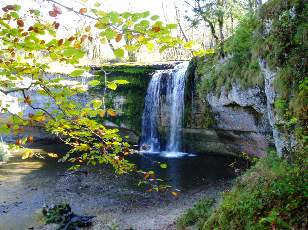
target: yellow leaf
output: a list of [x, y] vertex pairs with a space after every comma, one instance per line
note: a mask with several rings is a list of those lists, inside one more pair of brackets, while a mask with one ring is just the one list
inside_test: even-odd
[[178, 193], [174, 191], [170, 193], [175, 197], [178, 197]]
[[112, 109], [108, 109], [107, 112], [111, 117], [114, 117], [118, 114]]
[[106, 111], [104, 110], [100, 110], [99, 113], [98, 113], [101, 118], [103, 118], [105, 115]]
[[46, 117], [43, 115], [37, 115], [39, 116], [34, 116], [32, 119], [37, 122], [42, 122], [46, 120]]
[[55, 153], [48, 153], [48, 156], [52, 158], [58, 158], [58, 155]]
[[32, 157], [33, 155], [33, 154], [32, 150], [27, 149], [27, 150], [23, 152], [22, 157], [22, 159], [26, 159]]

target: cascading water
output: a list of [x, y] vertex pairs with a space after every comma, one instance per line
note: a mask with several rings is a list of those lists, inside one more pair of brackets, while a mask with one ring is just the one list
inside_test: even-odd
[[141, 141], [144, 148], [149, 152], [154, 152], [160, 150], [160, 146], [158, 128], [157, 124], [158, 120], [158, 116], [160, 100], [160, 88], [161, 78], [163, 71], [157, 71], [152, 77], [147, 90], [147, 94], [145, 100], [145, 106], [142, 118], [142, 139]]
[[185, 79], [185, 75], [188, 64], [186, 62], [176, 66], [169, 81], [172, 83], [167, 85], [167, 86], [171, 88], [167, 90], [172, 94], [169, 96], [170, 100], [170, 127], [169, 136], [167, 144], [167, 151], [172, 152], [179, 152], [181, 147], [181, 141], [182, 137], [181, 133], [183, 116], [184, 110], [184, 101]]
[[[149, 84], [145, 101], [145, 107], [142, 120], [142, 135], [141, 142], [142, 150], [146, 150], [146, 152], [158, 152], [162, 150], [165, 156], [170, 156], [174, 153], [180, 154], [181, 148], [182, 130], [182, 124], [184, 109], [185, 74], [188, 66], [188, 62], [184, 62], [174, 67], [174, 69], [170, 70], [157, 71], [153, 76]], [[166, 107], [169, 127], [168, 136], [166, 139], [166, 148], [161, 149], [160, 139], [158, 127], [159, 118], [162, 106]], [[166, 98], [163, 102], [161, 99], [164, 93]], [[166, 103], [163, 106], [162, 103]], [[165, 90], [161, 89], [165, 88]]]

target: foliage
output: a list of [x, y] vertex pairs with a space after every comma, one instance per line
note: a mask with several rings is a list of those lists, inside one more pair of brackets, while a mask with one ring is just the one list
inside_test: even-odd
[[127, 75], [125, 74], [134, 75], [147, 75], [152, 73], [156, 70], [155, 69], [154, 67], [150, 65], [126, 64], [115, 64], [111, 65], [103, 65], [101, 68], [105, 71], [109, 73], [109, 75], [114, 75], [112, 74], [120, 75], [118, 74]]
[[[82, 164], [111, 164], [119, 174], [133, 171], [136, 167], [125, 159], [134, 152], [129, 146], [118, 134], [118, 129], [108, 129], [96, 120], [97, 116], [105, 120], [107, 116], [116, 116], [116, 112], [111, 108], [106, 107], [103, 99], [95, 98], [85, 106], [73, 99], [87, 90], [80, 82], [69, 84], [67, 82], [84, 75], [90, 68], [78, 66], [80, 59], [84, 57], [85, 52], [82, 48], [85, 42], [91, 42], [93, 38], [91, 32], [93, 28], [89, 26], [74, 34], [62, 37], [57, 33], [62, 23], [57, 21], [57, 15], [62, 13], [61, 7], [53, 5], [49, 15], [54, 22], [45, 21], [40, 12], [34, 9], [29, 9], [25, 15], [21, 16], [20, 12], [21, 6], [17, 5], [8, 5], [3, 7], [0, 19], [0, 74], [1, 112], [9, 115], [7, 119], [1, 122], [1, 131], [22, 134], [24, 126], [39, 126], [56, 135], [66, 144], [72, 148], [61, 160], [76, 163], [73, 168], [77, 168]], [[89, 17], [96, 21], [94, 28], [100, 31], [101, 42], [112, 42], [119, 43], [114, 53], [118, 58], [122, 58], [126, 51], [134, 51], [146, 46], [150, 50], [155, 44], [161, 46], [163, 50], [169, 47], [173, 47], [183, 43], [177, 38], [171, 36], [171, 30], [175, 28], [174, 24], [163, 24], [158, 17], [150, 16], [150, 12], [134, 13], [128, 13], [107, 12], [100, 10], [98, 3], [91, 11], [95, 16], [86, 15], [87, 9], [83, 8], [77, 13], [83, 16]], [[73, 71], [66, 77], [62, 76], [55, 78], [48, 77], [49, 67], [51, 63], [65, 64], [73, 67]], [[5, 99], [12, 96], [17, 97], [21, 105], [32, 112], [27, 113], [12, 111], [11, 104]], [[108, 88], [113, 91], [120, 85], [128, 83], [120, 79], [106, 82]], [[23, 145], [27, 142], [33, 142], [33, 136], [21, 138], [16, 141], [16, 145]], [[101, 83], [96, 79], [88, 83], [91, 88]], [[123, 38], [131, 40], [130, 46], [120, 43]], [[34, 99], [39, 94], [46, 103], [39, 103]], [[29, 157], [32, 153], [26, 152], [24, 156]]]
[[246, 5], [239, 1], [235, 1], [225, 0], [224, 1], [218, 0], [195, 0], [191, 1], [184, 1], [192, 8], [193, 16], [189, 15], [186, 16], [186, 20], [191, 24], [191, 27], [195, 27], [202, 23], [209, 27], [212, 37], [215, 42], [216, 49], [217, 49], [220, 56], [223, 57], [224, 55], [224, 46], [225, 38], [229, 36], [229, 34], [233, 32], [233, 25], [238, 19], [240, 14], [247, 10], [245, 6]]
[[181, 217], [177, 219], [177, 228], [182, 229], [186, 229], [184, 228], [190, 226], [194, 225], [200, 228], [202, 223], [209, 217], [214, 201], [215, 200], [207, 198], [203, 198], [191, 208], [186, 211]]
[[242, 18], [239, 25], [235, 30], [233, 36], [226, 40], [225, 45], [226, 58], [222, 59], [218, 56], [214, 55], [204, 57], [199, 59], [198, 62], [196, 71], [199, 76], [205, 75], [202, 84], [202, 85], [199, 89], [201, 92], [206, 91], [215, 91], [217, 95], [221, 92], [221, 88], [224, 87], [227, 91], [231, 89], [233, 83], [238, 83], [241, 87], [245, 89], [249, 87], [259, 86], [263, 86], [263, 78], [261, 74], [257, 57], [252, 51], [251, 48], [254, 43], [254, 39], [253, 32], [258, 25], [258, 22], [256, 18], [252, 13]]
[[[277, 96], [275, 104], [275, 114], [279, 121], [278, 128], [287, 135], [295, 135], [298, 143], [295, 153], [300, 153], [307, 145], [307, 91], [307, 41], [307, 2], [300, 0], [290, 0], [286, 1], [278, 0], [272, 0], [264, 4], [255, 16], [252, 12], [241, 20], [233, 35], [225, 42], [226, 58], [222, 59], [217, 55], [208, 55], [197, 60], [196, 74], [202, 77], [201, 85], [198, 90], [202, 95], [205, 92], [213, 91], [220, 95], [222, 87], [227, 91], [231, 89], [233, 84], [237, 84], [244, 88], [258, 86], [264, 89], [264, 78], [261, 74], [259, 60], [261, 59], [266, 61], [269, 67], [276, 75], [274, 86]], [[292, 156], [293, 160], [298, 156]], [[304, 158], [305, 154], [300, 158]]]
[[[307, 31], [308, 4], [304, 1], [300, 0], [290, 0], [286, 1], [276, 0], [269, 2], [262, 7], [260, 14], [263, 23], [259, 29], [260, 33], [265, 34], [262, 36], [258, 36], [255, 49], [258, 54], [267, 61], [269, 66], [273, 69], [277, 71], [277, 76], [275, 80], [275, 90], [277, 91], [278, 97], [275, 104], [277, 113], [281, 118], [280, 128], [289, 133], [295, 130], [296, 135], [301, 149], [307, 145], [307, 92]], [[270, 24], [270, 30], [267, 29]]]
[[[304, 229], [308, 226], [307, 219], [307, 203], [306, 199], [308, 192], [305, 182], [307, 179], [307, 175], [304, 170], [295, 165], [292, 165], [278, 157], [273, 151], [266, 157], [258, 161], [257, 164], [250, 169], [238, 179], [236, 183], [230, 191], [224, 193], [222, 201], [216, 209], [210, 214], [208, 218], [200, 218], [196, 221], [202, 222], [200, 229], [292, 229]], [[205, 207], [204, 212], [208, 212], [208, 207]]]

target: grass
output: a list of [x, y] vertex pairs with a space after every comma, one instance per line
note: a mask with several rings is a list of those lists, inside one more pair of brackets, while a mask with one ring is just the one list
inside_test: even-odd
[[194, 205], [194, 207], [187, 210], [185, 214], [180, 217], [177, 221], [177, 228], [181, 229], [185, 229], [185, 227], [195, 225], [199, 227], [201, 227], [202, 223], [209, 217], [210, 213], [211, 210], [215, 200], [207, 198], [202, 198], [198, 203]]
[[[223, 199], [217, 208], [213, 210], [208, 205], [203, 205], [204, 201], [202, 200], [186, 213], [178, 219], [178, 226], [183, 227], [194, 225], [198, 229], [206, 230], [209, 229], [226, 229], [230, 230], [247, 229], [251, 230], [280, 229], [307, 229], [308, 225], [307, 199], [308, 195], [308, 188], [305, 182], [308, 178], [304, 170], [297, 166], [293, 165], [282, 159], [272, 152], [266, 157], [260, 160], [250, 169], [238, 179], [236, 183], [230, 191], [223, 194]], [[203, 215], [197, 215], [200, 213], [206, 213]]]

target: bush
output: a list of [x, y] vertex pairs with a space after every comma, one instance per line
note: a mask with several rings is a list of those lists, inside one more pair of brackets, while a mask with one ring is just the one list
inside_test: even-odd
[[213, 199], [206, 198], [202, 198], [197, 204], [195, 204], [193, 208], [188, 209], [186, 213], [181, 216], [177, 221], [177, 227], [181, 229], [185, 228], [185, 227], [193, 225], [200, 226], [200, 228], [204, 220], [205, 220], [209, 217], [214, 201]]
[[[210, 214], [208, 212], [209, 208], [199, 205], [204, 201], [200, 201], [195, 207], [199, 207], [198, 212], [208, 214], [196, 219], [190, 218], [192, 211], [188, 211], [181, 219], [183, 223], [192, 225], [198, 222], [198, 229], [206, 230], [209, 229], [226, 229], [230, 230], [247, 229], [302, 229], [307, 229], [308, 225], [307, 203], [308, 189], [304, 182], [307, 181], [307, 175], [304, 170], [281, 159], [275, 153], [271, 153], [266, 157], [259, 160], [256, 165], [250, 169], [238, 179], [231, 191], [224, 193], [222, 201], [216, 209]], [[195, 221], [188, 221], [191, 219]]]

